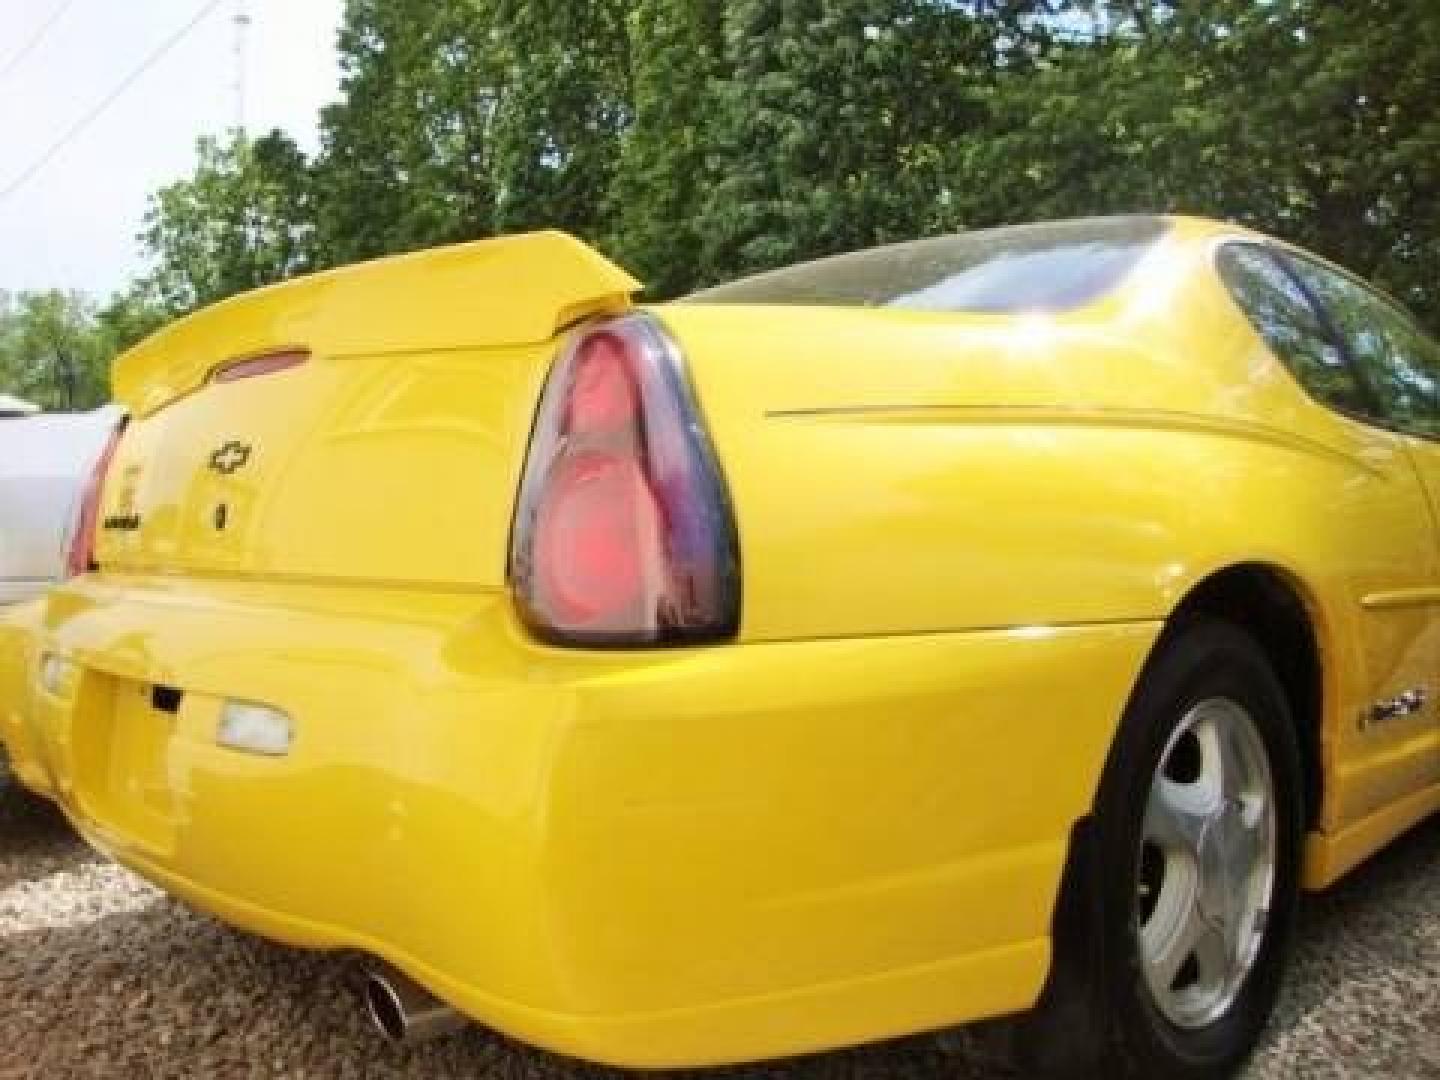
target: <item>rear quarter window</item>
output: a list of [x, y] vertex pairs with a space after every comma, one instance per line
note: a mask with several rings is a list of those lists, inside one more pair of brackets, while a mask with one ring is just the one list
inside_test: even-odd
[[1139, 216], [1062, 221], [984, 230], [879, 247], [792, 266], [695, 293], [683, 303], [881, 307], [926, 311], [980, 312], [1061, 311], [1090, 303], [1115, 288], [1167, 229], [1165, 219]]
[[1282, 257], [1287, 267], [1325, 309], [1347, 351], [1358, 378], [1366, 383], [1391, 425], [1402, 431], [1432, 439], [1440, 437], [1440, 347], [1426, 335], [1402, 308], [1361, 282], [1310, 259], [1287, 253]]
[[1267, 249], [1254, 243], [1226, 244], [1217, 255], [1217, 270], [1233, 299], [1263, 340], [1310, 396], [1328, 407], [1352, 415], [1364, 416], [1373, 411], [1344, 354], [1303, 289]]

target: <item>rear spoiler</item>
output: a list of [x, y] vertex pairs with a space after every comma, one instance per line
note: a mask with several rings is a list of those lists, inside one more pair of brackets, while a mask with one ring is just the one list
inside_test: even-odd
[[168, 325], [116, 359], [112, 371], [113, 396], [137, 416], [147, 415], [204, 384], [216, 368], [237, 359], [287, 349], [305, 349], [322, 356], [476, 348], [543, 343], [583, 316], [625, 311], [641, 283], [579, 240], [558, 231], [544, 231], [450, 246], [358, 264], [295, 279], [232, 297]]

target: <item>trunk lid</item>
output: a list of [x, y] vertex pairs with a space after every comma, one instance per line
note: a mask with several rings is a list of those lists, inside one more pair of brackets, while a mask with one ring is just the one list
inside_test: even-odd
[[[563, 234], [548, 232], [489, 240], [367, 263], [295, 280], [227, 300], [172, 324], [116, 361], [114, 391], [133, 416], [105, 482], [99, 518], [96, 559], [104, 570], [497, 589], [503, 587], [512, 506], [536, 400], [562, 330], [587, 315], [625, 311], [639, 283], [584, 245]], [[280, 354], [302, 354], [304, 362], [232, 381], [216, 376], [238, 361]]]

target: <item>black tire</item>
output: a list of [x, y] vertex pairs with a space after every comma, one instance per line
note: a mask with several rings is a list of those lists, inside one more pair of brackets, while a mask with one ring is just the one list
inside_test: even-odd
[[[1221, 622], [1198, 621], [1171, 631], [1149, 663], [1127, 708], [1102, 778], [1094, 814], [1095, 866], [1098, 875], [1101, 965], [1090, 991], [1098, 996], [1099, 1077], [1179, 1080], [1221, 1080], [1242, 1068], [1268, 1021], [1280, 989], [1295, 920], [1303, 824], [1302, 779], [1295, 727], [1286, 696], [1261, 648], [1241, 629]], [[1137, 889], [1143, 815], [1152, 780], [1171, 736], [1194, 704], [1213, 698], [1229, 698], [1249, 713], [1268, 759], [1275, 814], [1275, 869], [1265, 925], [1253, 966], [1226, 1009], [1204, 1027], [1178, 1027], [1157, 1006], [1143, 974], [1136, 925], [1139, 900]]]
[[[1085, 1080], [1220, 1080], [1235, 1074], [1249, 1057], [1276, 1004], [1295, 920], [1304, 814], [1302, 778], [1296, 732], [1286, 697], [1263, 651], [1244, 631], [1228, 623], [1197, 619], [1169, 628], [1146, 665], [1124, 713], [1102, 775], [1092, 814], [1076, 823], [1055, 913], [1051, 970], [1039, 1003], [1030, 1013], [970, 1028], [988, 1057], [1004, 1060], [1022, 1075]], [[1137, 877], [1145, 805], [1156, 769], [1172, 735], [1195, 704], [1216, 697], [1229, 698], [1245, 710], [1263, 747], [1271, 782], [1275, 822], [1274, 872], [1265, 927], [1252, 967], [1227, 1007], [1202, 1027], [1178, 1028], [1159, 1009], [1145, 979], [1134, 921], [1140, 912]]]

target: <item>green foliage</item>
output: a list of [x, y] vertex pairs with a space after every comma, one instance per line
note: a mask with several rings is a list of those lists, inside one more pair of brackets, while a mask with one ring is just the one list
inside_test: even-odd
[[510, 232], [539, 227], [559, 227], [592, 238], [598, 235], [620, 153], [621, 135], [632, 116], [629, 41], [624, 0], [501, 0], [496, 6], [494, 28], [496, 47], [505, 76], [496, 103], [494, 155], [491, 172], [496, 197], [494, 231]]
[[495, 215], [492, 159], [498, 93], [506, 77], [493, 25], [495, 5], [487, 0], [461, 0], [440, 4], [425, 0], [349, 0], [340, 33], [341, 99], [323, 111], [321, 121], [322, 150], [313, 170], [317, 245], [321, 261], [327, 266], [491, 233]]
[[562, 0], [460, 0], [442, 5], [419, 0], [351, 0], [341, 32], [342, 98], [322, 116], [322, 151], [314, 169], [318, 247], [325, 264], [539, 226], [560, 227], [591, 236], [597, 235], [630, 110], [625, 3], [572, 4]]
[[633, 267], [661, 298], [740, 273], [889, 240], [1016, 220], [1138, 210], [1190, 211], [1244, 220], [1313, 247], [1387, 285], [1440, 324], [1440, 124], [1431, 99], [1440, 74], [1440, 10], [1429, 0], [1381, 0], [1361, 6], [1306, 0], [1105, 3], [1100, 0], [599, 0], [349, 0], [340, 37], [343, 97], [323, 114], [321, 154], [310, 164], [276, 134], [256, 144], [204, 145], [196, 175], [157, 194], [144, 240], [156, 268], [139, 290], [148, 305], [172, 312], [309, 267], [544, 225], [573, 230]]
[[107, 303], [96, 312], [94, 330], [98, 343], [97, 348], [102, 357], [113, 358], [139, 342], [159, 328], [174, 314], [167, 310], [144, 279], [137, 279], [126, 291], [114, 294]]
[[0, 391], [29, 400], [47, 409], [69, 411], [94, 407], [107, 399], [105, 376], [107, 359], [95, 331], [95, 313], [90, 302], [79, 293], [55, 291], [0, 294]]
[[694, 286], [704, 243], [701, 222], [702, 201], [710, 184], [709, 159], [713, 151], [714, 84], [727, 72], [722, 0], [636, 0], [629, 21], [633, 118], [621, 142], [617, 173], [608, 195], [606, 248], [646, 282], [651, 297], [671, 298]]
[[155, 267], [142, 279], [141, 288], [161, 310], [176, 314], [291, 275], [313, 266], [310, 185], [304, 154], [278, 130], [253, 143], [239, 136], [224, 144], [207, 139], [199, 143], [199, 162], [193, 176], [165, 187], [152, 197], [141, 239]]
[[348, 0], [340, 34], [341, 98], [322, 113], [320, 152], [310, 162], [285, 135], [201, 142], [195, 172], [154, 194], [141, 238], [151, 268], [98, 312], [80, 298], [45, 293], [8, 299], [0, 321], [0, 387], [60, 403], [94, 398], [93, 369], [170, 317], [258, 284], [356, 259], [539, 226], [563, 227], [600, 246], [649, 282], [651, 297], [668, 297], [745, 272], [885, 241], [1006, 222], [1123, 211], [1185, 211], [1241, 220], [1306, 245], [1382, 283], [1440, 329], [1440, 7], [1433, 0], [1137, 2], [1089, 0]]
[[1361, 5], [1305, 0], [1217, 0], [1203, 5], [1111, 5], [1119, 16], [1104, 36], [1057, 52], [1038, 72], [1002, 79], [988, 138], [973, 141], [962, 154], [962, 172], [994, 179], [997, 196], [977, 205], [976, 222], [1125, 210], [1185, 211], [1244, 221], [1317, 250], [1394, 290], [1435, 327], [1440, 328], [1440, 118], [1433, 108], [1434, 88], [1440, 80], [1440, 8], [1428, 0], [1381, 0]]
[[948, 0], [741, 0], [727, 5], [724, 27], [731, 68], [715, 94], [717, 114], [711, 168], [714, 179], [699, 210], [705, 278], [714, 280], [806, 258], [914, 236], [965, 221], [960, 188], [947, 176], [951, 145], [986, 131], [993, 83], [1007, 65], [1022, 65], [1032, 42], [1026, 26], [1034, 21], [1035, 4], [985, 5], [984, 17]]

